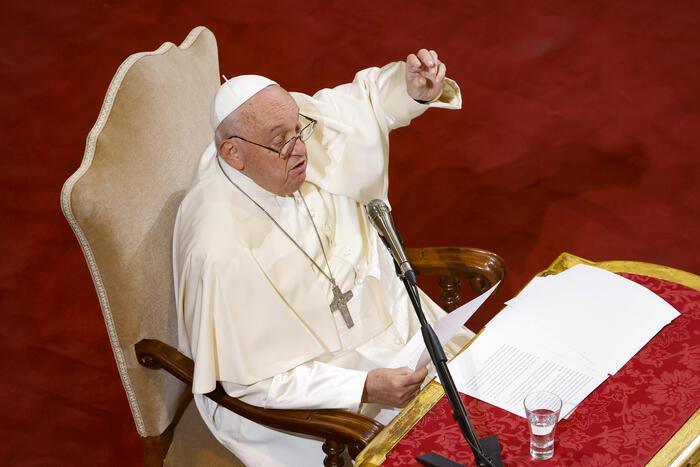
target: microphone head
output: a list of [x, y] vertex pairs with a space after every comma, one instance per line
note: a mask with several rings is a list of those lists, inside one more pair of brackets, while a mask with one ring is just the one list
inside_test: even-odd
[[[373, 199], [366, 207], [369, 219], [381, 237], [383, 242], [387, 247], [393, 256], [397, 270], [397, 274], [402, 277], [409, 272], [413, 273], [403, 248], [403, 244], [394, 226], [390, 210], [386, 204], [380, 199]], [[413, 282], [416, 282], [414, 277]]]
[[375, 210], [379, 209], [388, 211], [388, 208], [384, 201], [380, 199], [374, 199], [367, 204], [367, 208], [370, 210]]
[[380, 199], [374, 199], [367, 204], [367, 212], [370, 217], [377, 217], [383, 214], [390, 213], [390, 211], [386, 204]]
[[377, 230], [381, 236], [385, 236], [388, 228], [394, 229], [394, 222], [391, 216], [391, 211], [384, 201], [380, 199], [374, 199], [367, 204], [367, 216], [372, 224]]

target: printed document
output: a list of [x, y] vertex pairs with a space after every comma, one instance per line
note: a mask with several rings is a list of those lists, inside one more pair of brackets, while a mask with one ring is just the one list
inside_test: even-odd
[[557, 275], [536, 278], [495, 317], [487, 324], [485, 329], [474, 342], [450, 363], [449, 367], [459, 391], [524, 417], [523, 399], [528, 392], [541, 389], [553, 392], [563, 399], [562, 418], [567, 417], [581, 401], [610, 375], [615, 373], [659, 331], [679, 315], [673, 307], [648, 289], [613, 273], [591, 266], [579, 264]]

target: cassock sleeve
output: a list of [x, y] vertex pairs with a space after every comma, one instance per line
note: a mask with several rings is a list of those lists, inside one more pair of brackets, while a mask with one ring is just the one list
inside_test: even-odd
[[442, 94], [430, 104], [421, 104], [412, 99], [406, 90], [404, 62], [395, 62], [380, 68], [369, 68], [358, 72], [352, 82], [329, 89], [323, 89], [312, 96], [296, 93], [292, 93], [300, 108], [301, 113], [317, 120], [317, 129], [307, 143], [308, 155], [307, 179], [328, 192], [349, 197], [364, 205], [376, 197], [387, 201], [388, 187], [389, 131], [408, 125], [412, 119], [420, 115], [430, 107], [460, 109], [462, 102], [459, 88], [455, 82], [446, 78]]
[[250, 404], [267, 408], [282, 409], [310, 409], [335, 408], [358, 412], [367, 374], [363, 371], [346, 369], [320, 362], [308, 362], [289, 371], [248, 386], [225, 382], [221, 383], [228, 394]]

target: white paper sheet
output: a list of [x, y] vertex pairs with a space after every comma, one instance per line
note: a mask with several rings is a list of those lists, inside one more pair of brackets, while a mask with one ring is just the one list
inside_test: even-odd
[[[464, 324], [479, 308], [497, 288], [500, 283], [500, 281], [487, 291], [449, 313], [445, 316], [433, 323], [433, 328], [442, 346], [449, 341]], [[425, 346], [421, 332], [419, 331], [411, 338], [407, 344], [396, 356], [389, 365], [390, 368], [398, 368], [406, 366], [414, 370], [427, 365], [430, 361], [430, 357]]]
[[677, 311], [657, 295], [646, 288], [621, 276], [596, 267], [579, 264], [557, 275], [538, 278], [532, 282], [514, 299], [506, 302], [519, 313], [536, 321], [543, 333], [551, 334], [565, 333], [567, 344], [599, 369], [613, 375], [661, 329], [679, 315]]
[[458, 390], [524, 417], [522, 399], [531, 390], [549, 390], [563, 398], [562, 418], [567, 417], [582, 400], [611, 374], [617, 371], [662, 328], [680, 314], [665, 301], [642, 286], [610, 272], [587, 265], [577, 265], [555, 276], [536, 278], [515, 298], [507, 302], [507, 307], [488, 323], [483, 333], [449, 365]]

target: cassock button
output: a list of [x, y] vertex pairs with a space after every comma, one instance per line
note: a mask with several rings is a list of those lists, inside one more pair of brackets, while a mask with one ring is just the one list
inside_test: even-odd
[[351, 252], [352, 252], [350, 248], [346, 248], [344, 252], [345, 257], [346, 256], [350, 256]]

